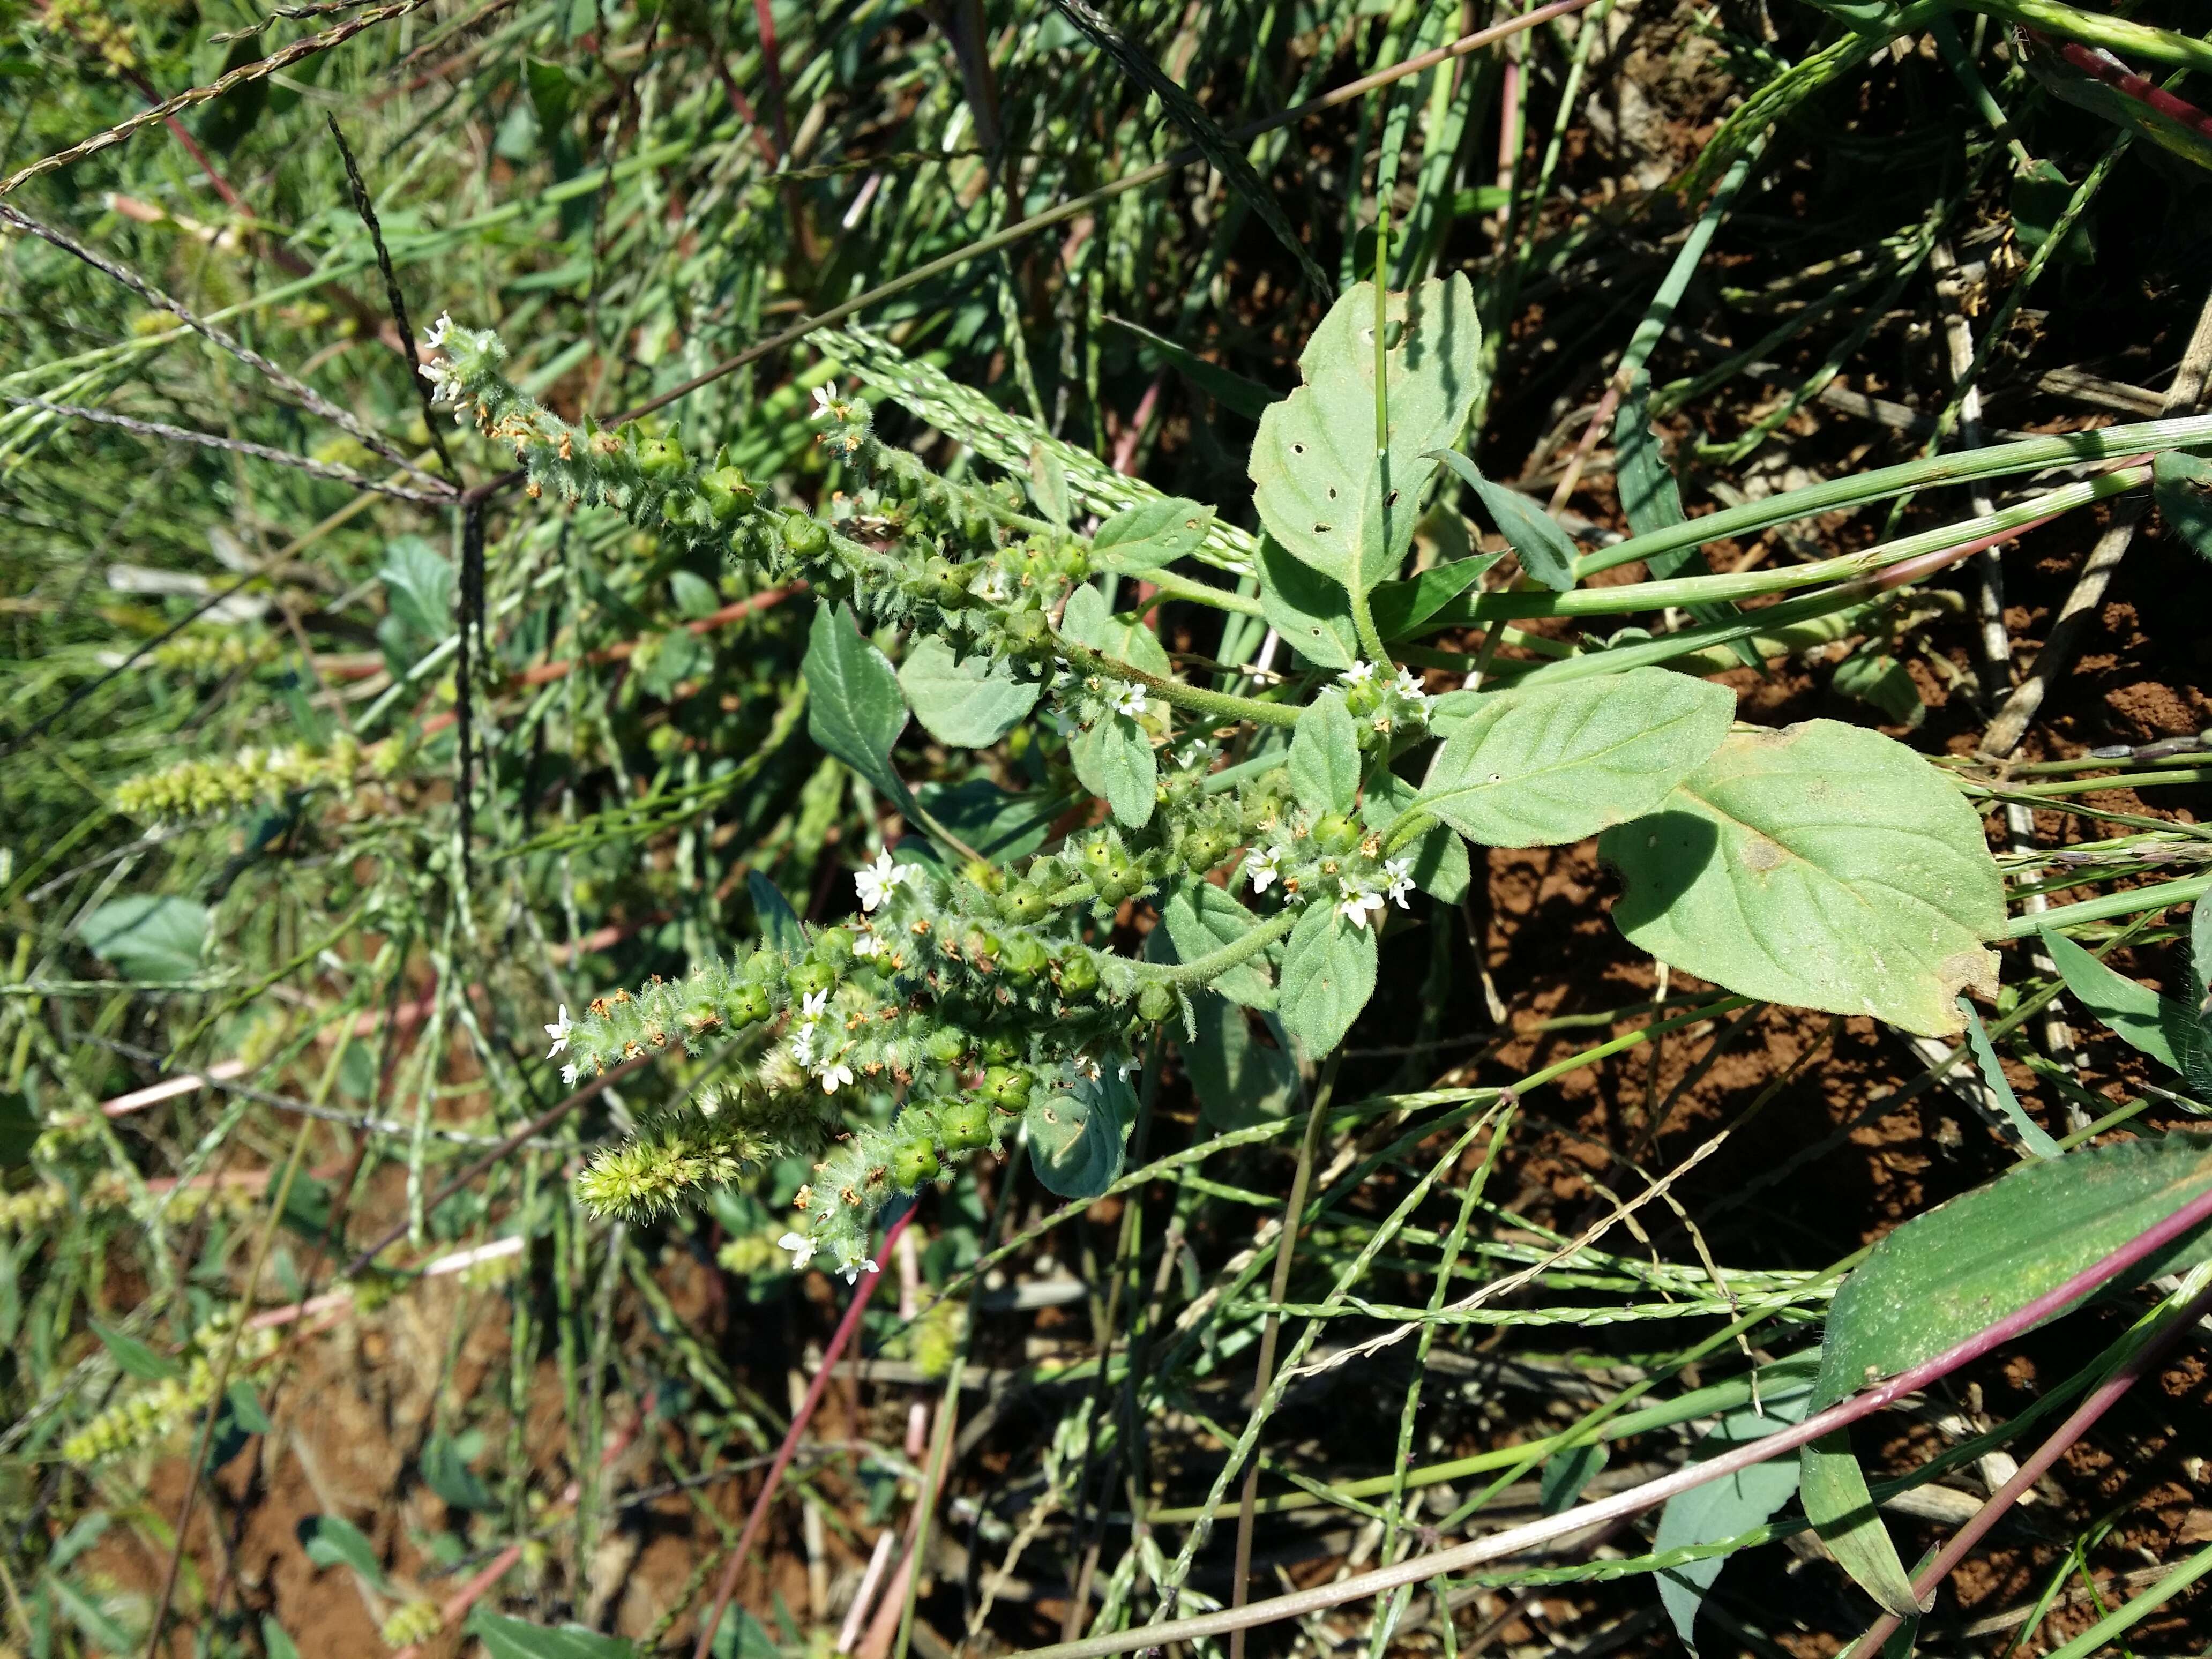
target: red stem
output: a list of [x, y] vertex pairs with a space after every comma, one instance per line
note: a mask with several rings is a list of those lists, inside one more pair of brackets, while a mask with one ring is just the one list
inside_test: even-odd
[[[730, 1556], [709, 1614], [702, 1626], [692, 1659], [707, 1659], [716, 1630], [733, 1595], [737, 1580], [753, 1543], [763, 1524], [783, 1475], [828, 1386], [840, 1357], [860, 1327], [862, 1316], [883, 1275], [878, 1272], [865, 1273], [823, 1357], [816, 1374], [770, 1466], [763, 1485]], [[887, 1230], [879, 1250], [888, 1256], [915, 1212], [911, 1207]]]

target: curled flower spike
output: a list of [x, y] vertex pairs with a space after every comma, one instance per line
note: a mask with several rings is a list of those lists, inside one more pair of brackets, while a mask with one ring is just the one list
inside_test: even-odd
[[793, 1271], [805, 1271], [816, 1252], [816, 1245], [811, 1237], [795, 1231], [786, 1233], [778, 1242], [779, 1248], [790, 1251], [793, 1257], [792, 1266]]
[[1253, 893], [1261, 893], [1281, 878], [1281, 863], [1287, 855], [1285, 848], [1273, 845], [1262, 852], [1255, 853], [1249, 857], [1245, 866]]
[[1371, 681], [1376, 672], [1376, 665], [1370, 661], [1357, 661], [1340, 676], [1341, 682], [1347, 685], [1356, 687], [1366, 685]]
[[864, 912], [872, 914], [878, 909], [896, 889], [914, 878], [911, 867], [896, 865], [889, 852], [880, 853], [873, 865], [855, 872], [855, 885]]
[[844, 1279], [848, 1286], [856, 1283], [859, 1274], [864, 1271], [872, 1274], [881, 1272], [878, 1264], [872, 1259], [864, 1258], [857, 1263], [848, 1264], [842, 1270]]
[[559, 1055], [567, 1046], [574, 1025], [564, 1003], [559, 1006], [556, 1021], [546, 1024], [542, 1028], [554, 1042], [546, 1057], [550, 1060]]
[[1115, 699], [1114, 708], [1116, 714], [1133, 720], [1142, 716], [1148, 706], [1143, 687], [1132, 685], [1123, 688]]

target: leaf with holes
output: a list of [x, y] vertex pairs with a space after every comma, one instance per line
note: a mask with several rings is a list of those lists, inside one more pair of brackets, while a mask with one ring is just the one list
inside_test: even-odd
[[1215, 520], [1214, 509], [1185, 499], [1171, 498], [1144, 502], [1114, 515], [1099, 526], [1092, 543], [1094, 555], [1105, 568], [1125, 572], [1139, 572], [1161, 568], [1190, 554], [1203, 543]]
[[2004, 890], [1976, 813], [1948, 781], [1914, 751], [1878, 733], [1817, 720], [1776, 731], [1735, 732], [1655, 813], [1607, 832], [1600, 855], [1621, 872], [1626, 890], [1613, 913], [1625, 935], [1663, 962], [1748, 996], [1844, 1014], [1868, 1014], [1923, 1036], [1953, 1036], [1963, 1024], [1954, 1001], [1961, 988], [1994, 995], [1998, 959], [1984, 944], [2004, 933]]
[[1362, 595], [1395, 574], [1410, 544], [1425, 489], [1436, 468], [1428, 455], [1456, 441], [1480, 387], [1480, 326], [1470, 288], [1463, 275], [1431, 280], [1412, 291], [1385, 295], [1386, 349], [1388, 441], [1378, 458], [1376, 434], [1375, 290], [1371, 283], [1357, 285], [1334, 304], [1299, 358], [1305, 383], [1263, 414], [1250, 453], [1255, 505], [1267, 532], [1299, 560]]
[[[1886, 1237], [1839, 1290], [1830, 1310], [1808, 1414], [1941, 1353], [2063, 1284], [2212, 1188], [2212, 1137], [2183, 1133], [2082, 1149], [2061, 1158], [2030, 1162], [1900, 1226]], [[1886, 1607], [1904, 1614], [1915, 1611], [1908, 1577], [1874, 1504], [1845, 1430], [1809, 1443], [1800, 1455], [1804, 1512], [1858, 1583]], [[2185, 1269], [2212, 1254], [2212, 1237], [2202, 1227], [2130, 1270], [2128, 1284]]]
[[1361, 651], [1346, 590], [1328, 577], [1301, 562], [1271, 537], [1261, 537], [1257, 568], [1263, 616], [1268, 625], [1306, 660], [1323, 668], [1345, 669], [1360, 658]]
[[1473, 714], [1453, 726], [1419, 796], [1422, 808], [1475, 842], [1504, 848], [1559, 844], [1577, 840], [1650, 811], [1715, 751], [1725, 736], [1735, 709], [1735, 696], [1724, 688], [1655, 667], [1609, 678], [1501, 692], [1471, 699]]

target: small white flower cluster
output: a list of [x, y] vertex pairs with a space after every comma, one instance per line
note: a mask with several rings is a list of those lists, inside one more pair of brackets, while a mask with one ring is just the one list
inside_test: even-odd
[[[543, 1028], [553, 1042], [546, 1058], [556, 1058], [566, 1049], [574, 1025], [565, 1005], [560, 1004], [556, 1022], [546, 1024]], [[578, 1078], [578, 1067], [573, 1063], [563, 1067], [561, 1074], [565, 1085], [574, 1088]]]
[[[421, 363], [421, 370], [431, 386], [434, 402], [453, 406], [457, 425], [466, 425], [469, 417], [461, 376], [450, 356], [434, 356]], [[432, 352], [444, 352], [459, 329], [448, 313], [442, 313], [425, 333], [425, 344]]]
[[1356, 714], [1370, 719], [1376, 732], [1388, 733], [1402, 720], [1425, 725], [1431, 700], [1412, 670], [1401, 665], [1393, 678], [1384, 679], [1377, 664], [1358, 660], [1339, 676]]
[[[779, 1247], [793, 1253], [793, 1271], [805, 1271], [817, 1252], [816, 1240], [807, 1235], [793, 1231], [786, 1233], [778, 1242]], [[848, 1285], [854, 1284], [862, 1271], [873, 1274], [881, 1272], [878, 1263], [872, 1259], [864, 1258], [857, 1262], [848, 1264], [843, 1270], [843, 1277]]]
[[899, 886], [913, 879], [915, 873], [911, 866], [897, 865], [887, 851], [879, 854], [873, 865], [857, 872], [854, 879], [864, 913], [873, 914]]
[[1401, 908], [1409, 909], [1406, 896], [1415, 885], [1411, 874], [1412, 858], [1401, 857], [1384, 860], [1383, 870], [1386, 884], [1383, 890], [1378, 892], [1358, 878], [1347, 878], [1343, 884], [1343, 897], [1336, 908], [1340, 916], [1362, 929], [1370, 925], [1370, 918], [1382, 911], [1387, 902], [1394, 902]]
[[1279, 843], [1248, 855], [1243, 867], [1249, 877], [1252, 892], [1261, 894], [1282, 878], [1282, 864], [1291, 856], [1289, 850]]
[[1148, 705], [1144, 687], [1134, 685], [1127, 685], [1121, 688], [1115, 697], [1113, 707], [1115, 714], [1133, 720], [1139, 718], [1146, 712]]
[[834, 1095], [840, 1087], [854, 1082], [854, 1072], [826, 1048], [818, 1054], [815, 1046], [821, 1021], [825, 1017], [830, 993], [825, 989], [804, 994], [799, 1021], [790, 1040], [789, 1051], [799, 1065], [819, 1081], [825, 1094]]

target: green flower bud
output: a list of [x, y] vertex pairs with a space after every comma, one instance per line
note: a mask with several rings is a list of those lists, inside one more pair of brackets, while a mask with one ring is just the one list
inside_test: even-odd
[[939, 1026], [931, 1031], [924, 1043], [925, 1051], [940, 1064], [950, 1066], [957, 1062], [967, 1051], [967, 1041], [961, 1032], [949, 1026]]
[[1016, 923], [1033, 924], [1044, 919], [1052, 909], [1045, 894], [1025, 883], [1006, 893], [998, 908], [1001, 915]]
[[1004, 891], [1006, 883], [1003, 871], [983, 860], [977, 859], [968, 861], [962, 869], [962, 878], [969, 884], [992, 895]]
[[1049, 954], [1043, 944], [1030, 935], [1022, 934], [1005, 939], [1000, 963], [1011, 977], [1025, 983], [1035, 981], [1047, 971], [1050, 964]]
[[831, 989], [836, 982], [836, 974], [830, 967], [818, 961], [809, 960], [799, 963], [790, 970], [787, 981], [794, 1000]]
[[766, 988], [757, 984], [740, 985], [732, 994], [724, 1006], [725, 1015], [733, 1027], [742, 1027], [763, 1022], [770, 1016], [771, 1006]]
[[1167, 1019], [1176, 1010], [1176, 1000], [1169, 987], [1157, 981], [1144, 985], [1138, 999], [1138, 1012], [1141, 1018], [1149, 1023], [1158, 1023]]
[[1042, 611], [1025, 609], [1008, 614], [1005, 622], [1005, 634], [1010, 649], [1018, 653], [1033, 653], [1042, 649], [1048, 643], [1050, 633], [1049, 626]]
[[817, 958], [829, 965], [833, 975], [845, 971], [854, 959], [853, 935], [844, 928], [829, 928], [817, 934], [814, 941], [814, 952]]

